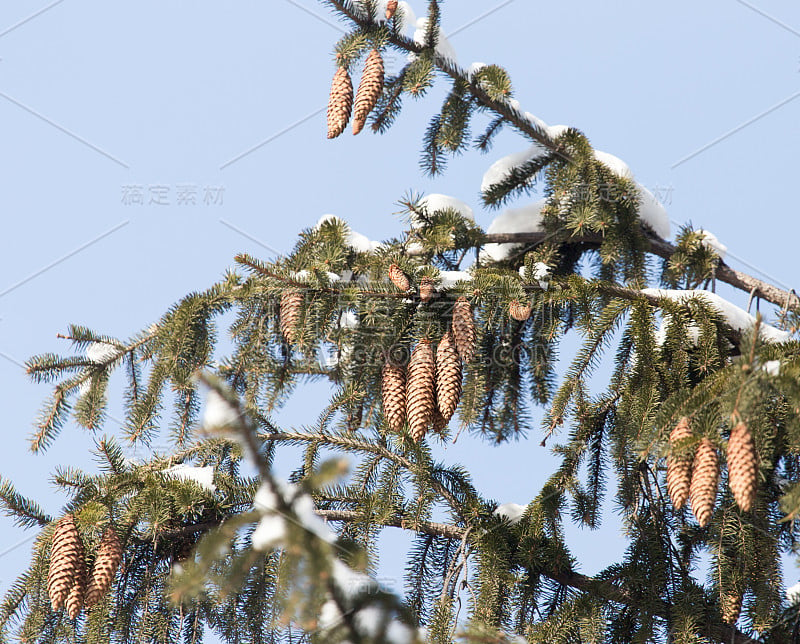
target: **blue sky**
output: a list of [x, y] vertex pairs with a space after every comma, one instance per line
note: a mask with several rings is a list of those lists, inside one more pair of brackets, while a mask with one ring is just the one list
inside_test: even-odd
[[[87, 462], [87, 437], [70, 427], [45, 455], [28, 454], [27, 436], [47, 389], [27, 382], [20, 363], [33, 354], [70, 349], [54, 336], [73, 321], [122, 338], [152, 323], [173, 301], [218, 279], [239, 251], [267, 257], [291, 248], [298, 229], [311, 225], [324, 213], [336, 213], [374, 240], [392, 236], [399, 230], [396, 201], [408, 191], [451, 193], [473, 205], [479, 223], [487, 227], [495, 214], [479, 208], [480, 177], [493, 160], [527, 145], [507, 132], [487, 157], [471, 153], [452, 162], [446, 176], [432, 180], [421, 175], [417, 163], [426, 120], [439, 107], [445, 84], [420, 103], [410, 103], [394, 129], [382, 137], [367, 133], [326, 141], [323, 111], [333, 69], [331, 48], [340, 35], [335, 19], [313, 0], [246, 1], [224, 6], [209, 2], [92, 3], [76, 0], [35, 3], [7, 0], [0, 10], [0, 201], [5, 224], [0, 262], [0, 369], [4, 448], [0, 454], [0, 472], [55, 513], [63, 500], [53, 495], [47, 478], [57, 464]], [[446, 34], [489, 13], [451, 38], [463, 67], [474, 61], [502, 64], [510, 73], [521, 105], [551, 124], [564, 123], [582, 129], [596, 147], [625, 159], [640, 182], [662, 196], [673, 219], [711, 229], [734, 255], [785, 286], [796, 286], [798, 113], [800, 109], [800, 7], [795, 3], [726, 1], [655, 3], [624, 1], [613, 3], [460, 0], [443, 4]], [[487, 497], [524, 503], [534, 496], [554, 461], [535, 439], [495, 449], [472, 437], [463, 437], [441, 457], [466, 464]], [[576, 532], [570, 537], [587, 573], [598, 570], [622, 549], [613, 529], [587, 535]], [[0, 593], [24, 566], [28, 544], [9, 550], [27, 535], [0, 521]], [[307, 406], [296, 402], [284, 414], [288, 425], [312, 421]], [[386, 559], [384, 576], [393, 580], [402, 572], [402, 561]], [[730, 296], [746, 306], [746, 294]], [[421, 16], [423, 3], [411, 2]]]

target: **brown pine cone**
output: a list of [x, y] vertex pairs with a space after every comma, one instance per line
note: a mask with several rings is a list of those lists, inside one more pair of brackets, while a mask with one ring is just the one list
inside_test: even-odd
[[363, 128], [370, 113], [377, 103], [383, 90], [384, 78], [384, 64], [380, 53], [377, 49], [373, 49], [367, 58], [361, 80], [356, 93], [354, 108], [353, 132], [356, 136]]
[[88, 608], [98, 603], [109, 590], [112, 584], [121, 560], [123, 552], [122, 544], [113, 528], [109, 526], [105, 531], [101, 540], [89, 579], [85, 595], [85, 606]]
[[445, 423], [449, 422], [456, 410], [459, 403], [462, 391], [462, 364], [456, 348], [452, 334], [449, 330], [439, 342], [436, 354], [436, 385], [437, 407]]
[[86, 585], [86, 575], [87, 569], [85, 560], [82, 556], [65, 604], [67, 613], [71, 619], [76, 619], [80, 613], [84, 603], [84, 596]]
[[666, 477], [668, 494], [676, 511], [681, 510], [688, 499], [691, 480], [692, 463], [694, 454], [686, 449], [676, 448], [677, 443], [684, 442], [692, 436], [688, 419], [684, 417], [680, 419], [677, 425], [670, 434], [670, 453], [667, 459], [667, 473]]
[[57, 610], [63, 606], [83, 565], [85, 555], [83, 545], [73, 515], [68, 513], [58, 523], [53, 534], [47, 584], [48, 592], [53, 610]]
[[398, 0], [388, 0], [385, 12], [387, 22], [391, 19], [395, 13], [398, 6]]
[[433, 298], [435, 294], [435, 288], [433, 284], [433, 280], [429, 277], [422, 277], [420, 285], [420, 298], [422, 302], [426, 303], [430, 302]]
[[448, 421], [444, 418], [437, 407], [434, 411], [433, 417], [431, 422], [433, 431], [438, 434], [442, 434], [448, 425]]
[[717, 452], [712, 442], [708, 438], [704, 438], [700, 441], [695, 455], [690, 487], [690, 499], [693, 512], [700, 526], [705, 527], [710, 520], [714, 507], [719, 477], [719, 464]]
[[723, 621], [730, 625], [735, 624], [738, 620], [741, 613], [743, 598], [742, 594], [731, 590], [720, 595], [720, 606]]
[[387, 360], [383, 368], [382, 377], [382, 400], [384, 416], [391, 431], [397, 433], [401, 432], [406, 419], [406, 375], [404, 367]]
[[521, 322], [526, 320], [530, 317], [532, 310], [530, 303], [524, 304], [515, 299], [509, 303], [509, 315], [514, 319]]
[[353, 105], [353, 85], [346, 67], [338, 67], [332, 82], [327, 113], [327, 137], [330, 139], [338, 137], [345, 129], [350, 118]]
[[476, 335], [475, 326], [472, 314], [471, 305], [465, 297], [459, 297], [454, 306], [453, 312], [452, 327], [453, 335], [457, 350], [462, 359], [465, 363], [469, 363], [474, 355]]
[[426, 337], [420, 341], [412, 352], [408, 368], [407, 391], [407, 414], [412, 439], [418, 443], [424, 436], [432, 421], [435, 408], [435, 364], [434, 355], [429, 341]]
[[756, 495], [758, 464], [758, 460], [752, 435], [745, 422], [740, 422], [733, 429], [729, 438], [727, 459], [728, 465], [728, 483], [738, 506], [743, 512], [748, 512], [751, 508]]
[[297, 341], [299, 334], [298, 326], [304, 298], [301, 292], [292, 290], [286, 290], [282, 295], [280, 301], [280, 330], [287, 343], [293, 344]]
[[410, 287], [410, 283], [408, 278], [397, 264], [391, 264], [388, 268], [388, 276], [391, 282], [401, 291], [408, 291]]

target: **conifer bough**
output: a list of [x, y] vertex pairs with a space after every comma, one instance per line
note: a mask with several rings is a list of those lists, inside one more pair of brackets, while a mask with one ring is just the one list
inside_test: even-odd
[[[768, 348], [742, 328], [735, 329], [701, 301], [675, 303], [639, 289], [651, 281], [645, 253], [654, 252], [675, 266], [672, 288], [716, 277], [785, 307], [788, 324], [795, 325], [796, 297], [747, 282], [718, 262], [712, 274], [681, 245], [655, 238], [637, 218], [632, 182], [598, 159], [587, 138], [573, 127], [554, 138], [514, 101], [509, 75], [496, 65], [469, 73], [439, 53], [440, 2], [430, 1], [425, 42], [408, 37], [407, 24], [378, 22], [374, 3], [329, 0], [355, 27], [337, 46], [343, 70], [370, 49], [396, 48], [415, 55], [386, 85], [373, 113], [379, 130], [392, 123], [404, 94], [418, 96], [445, 72], [454, 83], [425, 137], [423, 168], [438, 173], [447, 154], [463, 152], [480, 117], [492, 118], [475, 144], [485, 151], [498, 131], [511, 127], [550, 150], [540, 162], [519, 165], [483, 202], [496, 206], [526, 193], [536, 179], [547, 199], [540, 233], [486, 233], [457, 213], [435, 213], [413, 232], [424, 251], [411, 254], [406, 238], [388, 242], [379, 252], [354, 248], [339, 225], [305, 232], [292, 256], [273, 262], [238, 260], [252, 275], [234, 276], [183, 300], [146, 335], [118, 343], [118, 364], [85, 363], [87, 356], [37, 356], [28, 363], [33, 378], [58, 382], [51, 406], [39, 426], [36, 445], [46, 447], [73, 410], [78, 421], [102, 416], [101, 395], [72, 400], [83, 383], [103, 381], [120, 364], [130, 365], [127, 420], [142, 434], [179, 426], [179, 441], [199, 439], [168, 457], [215, 467], [222, 490], [202, 496], [202, 512], [181, 486], [151, 475], [168, 465], [158, 457], [135, 465], [111, 454], [102, 475], [60, 474], [73, 506], [113, 503], [130, 524], [132, 548], [124, 587], [81, 623], [67, 624], [40, 592], [48, 555], [46, 542], [7, 600], [0, 636], [17, 627], [33, 642], [43, 623], [56, 624], [41, 644], [94, 641], [138, 639], [130, 624], [165, 641], [201, 641], [204, 628], [259, 642], [274, 615], [291, 620], [280, 599], [292, 595], [315, 617], [314, 598], [332, 594], [330, 569], [322, 569], [313, 531], [296, 540], [289, 535], [280, 559], [258, 556], [258, 565], [247, 570], [253, 550], [245, 538], [222, 543], [249, 518], [254, 480], [238, 472], [240, 453], [232, 441], [183, 436], [192, 425], [198, 399], [185, 389], [189, 373], [207, 368], [215, 351], [214, 315], [236, 309], [233, 359], [219, 361], [219, 373], [266, 432], [243, 444], [253, 455], [299, 443], [308, 447], [298, 483], [315, 490], [321, 515], [358, 524], [346, 536], [368, 553], [370, 534], [390, 525], [415, 532], [417, 542], [409, 555], [407, 604], [437, 644], [449, 644], [459, 623], [475, 624], [480, 641], [507, 641], [500, 624], [531, 641], [715, 641], [738, 644], [752, 641], [734, 626], [744, 591], [750, 600], [746, 627], [754, 636], [789, 642], [794, 625], [779, 592], [781, 555], [800, 543], [797, 523], [776, 519], [800, 514], [800, 486], [796, 465], [798, 392], [781, 377], [746, 368], [779, 358], [792, 374], [797, 348], [778, 341]], [[433, 462], [427, 449], [385, 434], [383, 424], [401, 433], [409, 414], [414, 440], [446, 427], [445, 413], [460, 406], [466, 427], [499, 443], [518, 438], [529, 429], [525, 410], [532, 391], [552, 428], [573, 425], [559, 448], [562, 460], [518, 526], [494, 525], [496, 503], [480, 495], [470, 474], [455, 464]], [[730, 419], [726, 391], [743, 390], [749, 430], [762, 441], [764, 485], [754, 512], [732, 512], [731, 495], [723, 495], [718, 520], [711, 524], [719, 475], [717, 440]], [[573, 570], [573, 558], [558, 528], [570, 506], [578, 520], [601, 525], [604, 487], [614, 474], [628, 542], [627, 554], [592, 579]], [[465, 286], [445, 287], [431, 305], [418, 307], [405, 275], [389, 278], [400, 289], [363, 287], [363, 277], [386, 274], [387, 258], [394, 257], [414, 276], [461, 270], [460, 262], [488, 243], [526, 245], [503, 261], [479, 260], [471, 271], [473, 306], [461, 297], [449, 317], [446, 303]], [[428, 341], [420, 341], [408, 372], [353, 359], [334, 371], [285, 351], [284, 343], [307, 338], [312, 347], [377, 350], [389, 338], [439, 337], [448, 327], [466, 375], [460, 397], [449, 337], [441, 339], [435, 361]], [[267, 417], [301, 379], [330, 379], [338, 390], [316, 428], [308, 432], [280, 432]], [[669, 441], [667, 487], [675, 508], [685, 504], [687, 491], [702, 529], [667, 516], [660, 490], [647, 480], [661, 459], [665, 418], [674, 418], [675, 404], [704, 427], [693, 473], [688, 452], [692, 437]], [[169, 568], [189, 541], [198, 543], [198, 572], [178, 581], [205, 595], [192, 619], [177, 606], [151, 610], [173, 579]], [[341, 134], [353, 110], [352, 84], [346, 71], [337, 71], [329, 106], [329, 135]], [[728, 445], [729, 480], [739, 506], [754, 493], [743, 443], [734, 432]], [[315, 467], [319, 447], [357, 454], [362, 463], [341, 486]], [[527, 290], [536, 311], [553, 313], [519, 326], [492, 305]], [[586, 333], [585, 342], [557, 390], [553, 359], [570, 329]], [[0, 502], [27, 525], [49, 525], [51, 520], [1, 482]], [[80, 609], [79, 578], [57, 567], [48, 585], [73, 614]], [[621, 339], [607, 391], [596, 395], [589, 377], [619, 330]], [[543, 350], [517, 362], [475, 361], [477, 329], [483, 356], [508, 346], [542, 344]], [[696, 579], [693, 554], [703, 552], [737, 581], [704, 586]], [[324, 268], [343, 277], [320, 288], [285, 278], [286, 269]], [[536, 259], [556, 270], [552, 290], [534, 291], [529, 268]], [[340, 334], [324, 325], [345, 306], [358, 311], [360, 327]], [[361, 641], [352, 631], [358, 618], [339, 605], [342, 631], [328, 642]], [[75, 326], [68, 334], [79, 348], [104, 342], [101, 335]], [[112, 558], [86, 600], [109, 591], [116, 568]], [[653, 341], [653, 327], [670, 316], [663, 342], [642, 361]], [[172, 387], [180, 389], [172, 423], [162, 397]], [[473, 592], [471, 613], [462, 620], [453, 609]], [[338, 430], [347, 414], [363, 433]], [[452, 518], [446, 525], [424, 520], [439, 511]], [[599, 262], [582, 269], [586, 252], [599, 253]], [[214, 595], [217, 580], [236, 592]], [[313, 293], [315, 307], [303, 308], [304, 292]], [[258, 476], [271, 480], [265, 459]], [[169, 516], [189, 503], [189, 515]], [[441, 594], [431, 579], [448, 581]], [[383, 397], [384, 418], [373, 412]], [[280, 319], [270, 305], [281, 298]], [[298, 557], [298, 568], [279, 564]]]

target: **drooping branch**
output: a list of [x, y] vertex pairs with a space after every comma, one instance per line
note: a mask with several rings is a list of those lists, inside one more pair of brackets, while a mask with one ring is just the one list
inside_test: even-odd
[[[730, 267], [721, 259], [716, 270], [716, 279], [754, 296], [758, 297], [778, 306], [792, 310], [800, 310], [800, 297], [793, 291], [786, 291], [764, 281]], [[485, 243], [500, 243], [539, 244], [553, 236], [548, 233], [538, 232], [536, 233], [509, 233], [489, 234], [485, 235]], [[648, 236], [649, 245], [649, 252], [668, 260], [678, 249], [668, 241]], [[582, 244], [599, 245], [603, 240], [602, 236], [598, 234], [572, 237], [562, 242], [568, 244]]]
[[[399, 528], [436, 536], [441, 536], [452, 539], [462, 539], [465, 532], [464, 528], [447, 524], [424, 521], [407, 521], [400, 517], [392, 517], [381, 522], [381, 526]], [[321, 509], [316, 512], [319, 516], [330, 521], [345, 522], [356, 522], [365, 518], [361, 512], [345, 510], [325, 510]]]
[[[558, 583], [592, 595], [606, 601], [635, 607], [637, 600], [627, 591], [607, 581], [599, 580], [571, 570], [554, 568], [541, 569], [537, 572]], [[708, 615], [706, 622], [698, 626], [696, 633], [702, 637], [707, 637], [724, 644], [752, 644], [756, 641], [734, 627], [723, 623], [713, 615]], [[467, 529], [447, 524], [428, 522], [420, 522], [416, 523], [404, 522], [397, 517], [378, 523], [384, 527], [392, 527], [455, 539], [462, 539]], [[331, 521], [352, 522], [365, 520], [364, 514], [352, 511], [328, 510], [318, 510], [319, 515]], [[667, 604], [663, 603], [653, 613], [665, 620], [669, 613]]]
[[[447, 59], [437, 54], [432, 58], [439, 69], [455, 80], [464, 83], [477, 101], [484, 107], [502, 117], [522, 133], [567, 161], [572, 159], [555, 141], [506, 101], [496, 100], [489, 96], [477, 83], [473, 83], [466, 72]], [[786, 291], [750, 275], [733, 269], [720, 260], [716, 274], [716, 278], [738, 289], [790, 310], [800, 311], [800, 298], [794, 292]], [[539, 243], [546, 235], [542, 233], [511, 233], [513, 234], [486, 235], [486, 243]], [[368, 16], [359, 14], [339, 0], [327, 0], [331, 5], [362, 29], [374, 28], [376, 26]], [[421, 54], [425, 48], [411, 39], [390, 31], [388, 40], [394, 45], [410, 53]], [[649, 236], [651, 252], [662, 257], [670, 257], [675, 251], [675, 247], [668, 242]], [[579, 238], [584, 242], [598, 242], [600, 237]], [[577, 238], [571, 241], [579, 242]]]
[[[258, 439], [267, 442], [272, 441], [293, 443], [316, 443], [325, 444], [346, 449], [373, 453], [393, 462], [410, 471], [414, 471], [416, 465], [408, 459], [391, 451], [383, 446], [352, 438], [320, 433], [287, 432], [258, 433]], [[449, 504], [451, 509], [457, 516], [461, 516], [461, 505], [448, 489], [433, 479], [430, 486]]]
[[[436, 66], [454, 80], [468, 86], [473, 96], [486, 108], [503, 117], [511, 123], [520, 131], [541, 145], [558, 155], [566, 161], [570, 161], [571, 157], [546, 133], [512, 107], [508, 102], [494, 99], [477, 84], [472, 82], [466, 73], [448, 59], [435, 53], [433, 57]], [[359, 27], [366, 30], [376, 27], [370, 18], [355, 11], [339, 0], [327, 0], [327, 2]], [[395, 32], [389, 31], [388, 41], [394, 45], [410, 53], [420, 54], [425, 50], [424, 46], [417, 43], [413, 40]]]

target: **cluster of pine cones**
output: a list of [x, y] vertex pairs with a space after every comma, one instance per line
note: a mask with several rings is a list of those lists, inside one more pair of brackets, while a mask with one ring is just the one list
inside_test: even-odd
[[430, 429], [439, 432], [445, 428], [455, 412], [462, 394], [462, 362], [469, 362], [473, 356], [476, 336], [471, 307], [466, 298], [462, 297], [454, 304], [452, 326], [439, 341], [435, 354], [429, 338], [422, 338], [413, 350], [407, 367], [387, 359], [382, 371], [382, 400], [384, 415], [391, 430], [400, 434], [407, 420], [412, 439], [418, 443]]
[[[667, 491], [676, 510], [680, 510], [689, 499], [694, 514], [701, 528], [706, 526], [712, 516], [720, 473], [719, 459], [716, 448], [709, 438], [703, 437], [694, 451], [678, 443], [690, 443], [692, 432], [688, 418], [682, 418], [670, 434], [672, 451], [667, 461]], [[752, 434], [744, 422], [738, 422], [731, 432], [727, 448], [728, 483], [735, 500], [741, 510], [747, 512], [752, 508], [757, 489], [758, 459]], [[737, 622], [742, 607], [743, 596], [741, 592], [727, 591], [721, 595], [721, 608], [723, 620], [731, 625]]]
[[[411, 291], [411, 284], [409, 279], [398, 265], [392, 263], [388, 268], [388, 276], [391, 282], [400, 290], [406, 292]], [[432, 301], [436, 293], [436, 289], [433, 279], [427, 276], [423, 276], [420, 281], [419, 288], [419, 296], [421, 301], [425, 303]]]
[[[705, 437], [701, 439], [694, 452], [676, 445], [687, 442], [692, 436], [689, 420], [683, 417], [670, 434], [670, 443], [673, 449], [667, 461], [667, 489], [675, 509], [679, 510], [690, 500], [693, 512], [700, 526], [705, 527], [710, 520], [713, 510], [720, 473], [719, 458], [715, 447], [711, 440]], [[758, 461], [752, 434], [744, 422], [738, 422], [731, 432], [727, 449], [728, 482], [737, 505], [746, 512], [751, 509], [756, 496]]]
[[372, 49], [366, 60], [360, 84], [354, 98], [353, 93], [353, 84], [346, 66], [339, 66], [334, 76], [330, 92], [327, 114], [327, 135], [329, 139], [335, 138], [343, 133], [352, 115], [353, 118], [353, 133], [358, 135], [365, 125], [367, 118], [376, 105], [383, 90], [384, 82], [384, 62], [378, 49]]
[[47, 584], [48, 593], [53, 610], [58, 610], [64, 605], [70, 618], [75, 619], [84, 607], [88, 609], [98, 603], [110, 588], [122, 557], [122, 545], [114, 529], [109, 526], [103, 535], [90, 572], [87, 567], [84, 547], [72, 513], [67, 514], [58, 523], [52, 536], [50, 563]]

